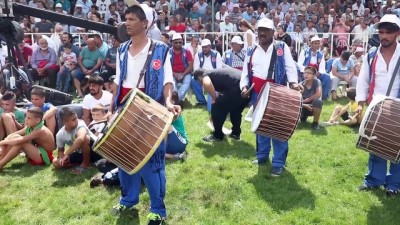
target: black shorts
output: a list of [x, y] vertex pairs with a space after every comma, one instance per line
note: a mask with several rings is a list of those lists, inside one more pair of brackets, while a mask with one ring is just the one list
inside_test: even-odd
[[[83, 154], [80, 152], [76, 151], [71, 154], [69, 158], [69, 162], [72, 164], [79, 164], [83, 162]], [[103, 158], [98, 154], [92, 150], [90, 152], [90, 162], [92, 163], [96, 162], [101, 159]]]

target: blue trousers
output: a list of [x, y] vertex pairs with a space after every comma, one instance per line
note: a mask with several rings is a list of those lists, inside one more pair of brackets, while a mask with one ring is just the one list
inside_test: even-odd
[[192, 77], [191, 83], [190, 85], [192, 89], [194, 94], [195, 94], [196, 100], [197, 100], [199, 104], [206, 104], [207, 102], [204, 96], [203, 91], [202, 85], [193, 78]]
[[178, 83], [176, 79], [174, 77], [175, 85], [175, 91], [177, 91], [178, 95], [180, 101], [183, 101], [189, 89], [191, 84], [192, 76], [191, 74], [187, 74], [180, 83], [182, 84], [178, 87]]
[[367, 186], [372, 187], [376, 187], [384, 185], [386, 189], [395, 190], [393, 191], [399, 190], [400, 186], [400, 164], [390, 163], [389, 172], [387, 174], [387, 160], [375, 155], [370, 154], [368, 164], [368, 172], [365, 177], [364, 181]]
[[[166, 189], [165, 162], [165, 155], [162, 159], [162, 168], [155, 170], [152, 163], [152, 159], [149, 160], [136, 174], [130, 175], [121, 169], [120, 168], [118, 173], [121, 185], [122, 191], [122, 195], [120, 200], [120, 204], [131, 207], [139, 203], [139, 196], [141, 189], [141, 178], [143, 179], [150, 197], [150, 212], [158, 214], [162, 217], [166, 217], [166, 210], [164, 200]], [[160, 145], [155, 154], [159, 151], [165, 152], [166, 145], [164, 140]], [[153, 154], [152, 158], [155, 156]]]
[[72, 78], [71, 77], [71, 73], [70, 69], [64, 66], [63, 71], [60, 70], [57, 74], [56, 87], [56, 89], [63, 92], [68, 93], [70, 88]]
[[323, 74], [319, 74], [321, 75], [317, 78], [321, 81], [322, 89], [322, 99], [324, 100], [328, 99], [330, 93], [331, 85], [331, 80], [329, 75], [324, 73]]
[[[272, 160], [272, 167], [276, 167], [281, 168], [285, 166], [288, 153], [288, 141], [282, 141], [256, 134], [256, 156], [259, 163], [263, 163], [269, 160], [269, 155], [271, 148], [271, 142], [274, 152], [274, 154]], [[255, 108], [256, 99], [257, 101], [258, 94], [253, 91], [251, 97], [251, 102], [254, 106]]]

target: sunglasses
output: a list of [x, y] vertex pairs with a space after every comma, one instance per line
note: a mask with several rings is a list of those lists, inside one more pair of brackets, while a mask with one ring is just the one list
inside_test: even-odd
[[174, 42], [174, 44], [183, 44], [183, 42]]

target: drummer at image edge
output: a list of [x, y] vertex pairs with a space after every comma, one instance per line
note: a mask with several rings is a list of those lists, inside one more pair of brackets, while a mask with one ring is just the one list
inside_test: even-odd
[[[380, 45], [377, 49], [371, 49], [369, 53], [364, 57], [362, 66], [359, 75], [356, 88], [356, 100], [359, 104], [356, 113], [361, 112], [365, 104], [371, 101], [374, 96], [381, 95], [385, 95], [389, 87], [389, 82], [391, 79], [396, 65], [400, 59], [400, 44], [396, 42], [400, 32], [400, 19], [395, 15], [389, 14], [383, 16], [380, 21], [374, 25], [379, 34]], [[357, 188], [361, 191], [369, 190], [383, 186], [385, 187], [387, 196], [395, 196], [399, 194], [400, 180], [400, 164], [390, 163], [389, 171], [387, 171], [387, 160], [375, 155], [370, 154], [368, 164], [368, 172], [365, 177], [363, 184]], [[400, 81], [399, 70], [397, 70], [390, 94], [391, 97], [400, 98]], [[368, 54], [372, 60], [371, 66], [368, 60]], [[370, 74], [370, 70], [376, 71]]]
[[[283, 42], [279, 41], [275, 41], [273, 37], [275, 28], [272, 20], [264, 18], [259, 20], [258, 25], [258, 33], [259, 43], [254, 46], [247, 49], [247, 53], [241, 76], [240, 86], [242, 93], [242, 97], [251, 97], [251, 103], [254, 104], [264, 84], [270, 82], [286, 86], [289, 82], [289, 87], [296, 90], [301, 90], [297, 82], [298, 78], [296, 65], [291, 55], [289, 47]], [[271, 175], [276, 177], [282, 175], [288, 153], [288, 141], [281, 141], [256, 134], [256, 153], [257, 159], [252, 162], [255, 164], [265, 164], [269, 159], [269, 155], [271, 148], [271, 142], [274, 149], [274, 154], [272, 160], [272, 168]], [[249, 93], [248, 90], [252, 83], [254, 86], [253, 92]]]
[[[125, 11], [127, 32], [131, 39], [122, 43], [117, 53], [116, 70], [116, 76], [113, 87], [113, 98], [112, 111], [116, 111], [117, 107], [121, 107], [121, 101], [127, 94], [130, 90], [137, 87], [145, 92], [148, 96], [157, 101], [163, 103], [177, 117], [181, 112], [180, 106], [171, 104], [171, 98], [174, 87], [171, 63], [167, 45], [161, 42], [153, 40], [147, 37], [147, 29], [153, 25], [155, 20], [154, 15], [157, 15], [152, 8], [145, 4], [140, 5], [136, 2]], [[163, 140], [157, 149], [148, 161], [137, 173], [130, 175], [122, 169], [118, 170], [121, 186], [121, 197], [118, 204], [112, 208], [111, 213], [117, 216], [124, 211], [134, 208], [139, 202], [139, 197], [141, 190], [141, 179], [143, 179], [149, 194], [150, 204], [150, 212], [148, 216], [148, 225], [155, 225], [163, 224], [164, 220], [167, 215], [164, 200], [166, 189], [165, 160], [166, 144]], [[139, 82], [140, 73], [143, 67], [146, 69], [145, 77]], [[146, 66], [145, 63], [150, 49], [154, 44], [154, 48]]]

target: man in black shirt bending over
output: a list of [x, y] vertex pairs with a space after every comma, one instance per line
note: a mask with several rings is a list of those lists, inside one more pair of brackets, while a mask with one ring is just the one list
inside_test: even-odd
[[[207, 70], [199, 69], [194, 72], [194, 78], [203, 85], [203, 88], [212, 96], [212, 106], [211, 115], [214, 126], [214, 130], [213, 134], [203, 138], [204, 141], [208, 142], [219, 141], [223, 140], [224, 136], [222, 129], [224, 123], [229, 112], [232, 125], [232, 133], [228, 136], [235, 140], [240, 140], [241, 128], [240, 129], [242, 112], [249, 102], [249, 98], [245, 99], [241, 97], [241, 91], [239, 85], [241, 77], [241, 71], [233, 68], [220, 68], [222, 69]], [[216, 92], [219, 92], [218, 97]]]

